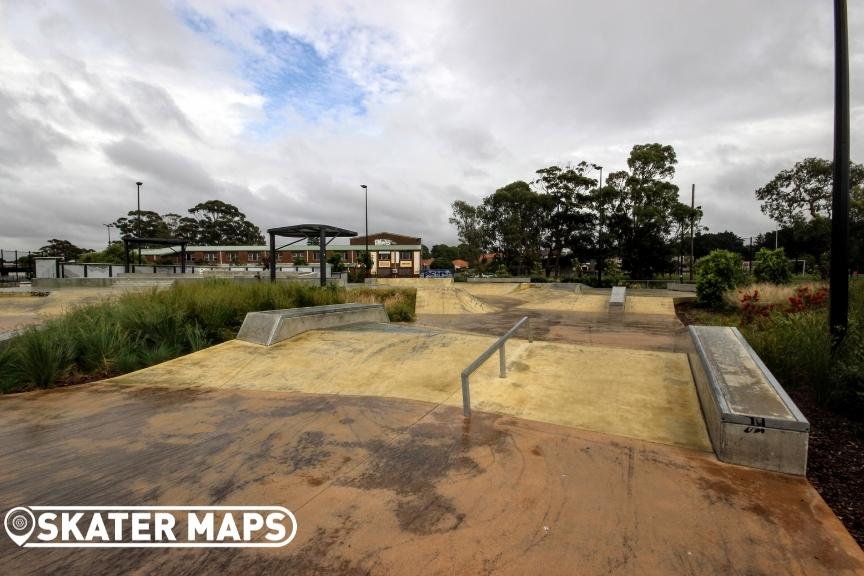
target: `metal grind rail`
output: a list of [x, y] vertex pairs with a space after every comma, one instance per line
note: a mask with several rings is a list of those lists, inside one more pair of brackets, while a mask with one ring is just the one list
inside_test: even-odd
[[461, 378], [463, 405], [463, 413], [465, 417], [470, 417], [471, 413], [470, 398], [470, 386], [469, 379], [471, 374], [475, 371], [488, 359], [497, 351], [499, 352], [500, 378], [505, 378], [507, 374], [506, 369], [506, 360], [505, 345], [507, 340], [511, 337], [522, 327], [527, 325], [529, 343], [533, 343], [533, 332], [531, 326], [530, 318], [526, 316], [521, 319], [467, 367], [461, 372]]

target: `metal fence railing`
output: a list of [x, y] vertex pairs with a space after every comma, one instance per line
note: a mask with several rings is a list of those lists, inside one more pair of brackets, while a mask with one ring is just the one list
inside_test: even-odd
[[508, 339], [514, 335], [522, 326], [527, 325], [529, 343], [533, 343], [533, 333], [531, 325], [530, 318], [526, 316], [521, 319], [467, 367], [461, 372], [461, 378], [463, 405], [463, 415], [469, 418], [471, 414], [470, 395], [470, 384], [469, 379], [471, 374], [475, 371], [489, 358], [497, 351], [499, 351], [499, 376], [504, 379], [507, 375], [506, 366], [506, 360], [505, 345]]

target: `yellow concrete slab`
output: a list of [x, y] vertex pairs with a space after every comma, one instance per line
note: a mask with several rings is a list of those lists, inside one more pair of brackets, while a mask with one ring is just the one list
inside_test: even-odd
[[459, 288], [451, 287], [439, 287], [417, 286], [416, 314], [464, 314], [489, 313], [497, 311], [496, 307], [482, 301], [471, 294]]
[[[112, 380], [116, 383], [153, 386], [234, 388], [402, 398], [461, 406], [460, 372], [495, 340], [491, 337], [464, 333], [428, 331], [396, 325], [375, 325], [339, 330], [308, 332], [271, 347], [233, 341]], [[509, 379], [498, 379], [497, 357], [492, 358], [472, 376], [472, 398], [476, 409], [522, 417], [527, 419], [707, 450], [709, 445], [685, 354], [591, 347], [513, 340], [508, 345]]]
[[625, 306], [625, 314], [656, 315], [675, 317], [674, 299], [670, 297], [632, 296], [627, 296]]
[[[472, 407], [476, 410], [508, 414], [527, 419], [710, 451], [711, 447], [702, 416], [697, 394], [686, 355], [677, 353], [576, 346], [556, 343], [515, 341], [513, 346], [508, 346], [508, 377], [503, 379], [487, 373], [471, 379]], [[462, 399], [451, 397], [446, 403], [455, 404]]]

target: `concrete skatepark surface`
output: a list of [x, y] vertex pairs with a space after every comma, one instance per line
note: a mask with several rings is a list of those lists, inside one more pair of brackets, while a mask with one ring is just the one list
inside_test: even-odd
[[[720, 463], [711, 451], [686, 356], [693, 349], [683, 327], [663, 312], [672, 304], [668, 293], [646, 293], [651, 302], [634, 300], [629, 315], [647, 320], [611, 324], [604, 313], [523, 307], [568, 301], [580, 295], [523, 285], [467, 285], [465, 292], [496, 312], [421, 314], [417, 325], [371, 324], [306, 332], [271, 347], [232, 341], [112, 380], [60, 389], [0, 397], [0, 505], [285, 505], [298, 517], [298, 538], [284, 548], [260, 552], [249, 550], [22, 550], [0, 537], [0, 565], [7, 574], [67, 573], [96, 574], [135, 573], [456, 574], [864, 574], [864, 553], [805, 478]], [[507, 344], [508, 378], [498, 378], [495, 356], [471, 377], [472, 419], [462, 419], [459, 371], [524, 314], [535, 322], [535, 343], [516, 338]]]
[[132, 504], [136, 505], [280, 503], [293, 511], [299, 522], [298, 538], [286, 547], [262, 552], [247, 550], [50, 549], [34, 551], [15, 548], [7, 538], [0, 539], [0, 559], [6, 574], [190, 574], [194, 573], [271, 574], [856, 574], [864, 570], [864, 555], [812, 487], [804, 479], [721, 464], [708, 453], [479, 412], [466, 424], [458, 408], [400, 399], [210, 388], [165, 388], [101, 383], [0, 398], [4, 417], [0, 432], [0, 502], [75, 505]]

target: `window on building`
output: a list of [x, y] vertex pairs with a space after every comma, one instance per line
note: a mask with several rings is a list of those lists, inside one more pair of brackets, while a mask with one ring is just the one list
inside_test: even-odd
[[412, 260], [413, 258], [413, 252], [411, 251], [401, 251], [400, 250], [399, 255], [400, 260]]
[[216, 252], [207, 252], [204, 254], [204, 258], [205, 262], [214, 262], [218, 261], [218, 253]]
[[308, 262], [316, 262], [318, 261], [318, 257], [319, 255], [317, 251], [310, 251], [309, 254]]
[[383, 252], [383, 251], [378, 253], [378, 260], [381, 261], [390, 261], [390, 252]]
[[260, 259], [260, 253], [258, 252], [247, 252], [247, 261], [250, 262], [258, 262]]
[[195, 260], [194, 259], [194, 255], [190, 252], [186, 251], [188, 252], [185, 252], [185, 258], [187, 262]]

